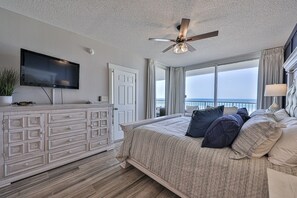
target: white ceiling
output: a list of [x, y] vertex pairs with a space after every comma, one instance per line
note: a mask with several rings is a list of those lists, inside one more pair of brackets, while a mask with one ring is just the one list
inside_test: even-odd
[[[164, 0], [160, 1], [156, 0], [0, 0], [0, 7], [44, 22], [94, 39], [123, 50], [129, 50], [140, 55], [145, 58], [152, 58], [170, 66], [186, 66], [239, 55], [246, 54], [268, 48], [284, 45], [297, 21], [297, 0]], [[175, 39], [178, 33], [175, 27], [180, 22], [181, 18], [191, 18], [188, 36], [205, 33], [210, 31], [219, 30], [219, 36], [190, 43], [197, 49], [196, 52], [176, 55], [171, 51], [164, 54], [160, 52], [171, 44], [168, 43], [148, 41], [149, 37], [171, 38]]]

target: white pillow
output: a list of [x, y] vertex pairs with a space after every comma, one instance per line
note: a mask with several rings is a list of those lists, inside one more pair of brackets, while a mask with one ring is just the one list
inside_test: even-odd
[[278, 165], [297, 166], [297, 125], [282, 129], [284, 131], [283, 132], [280, 138], [273, 147], [268, 154], [268, 160], [274, 164]]
[[297, 118], [295, 117], [289, 117], [282, 119], [279, 123], [286, 125], [286, 127], [297, 126]]
[[236, 114], [238, 110], [238, 108], [234, 106], [235, 107], [224, 107], [224, 111], [223, 114], [225, 115]]
[[232, 145], [232, 149], [237, 152], [237, 156], [231, 158], [239, 159], [244, 157], [255, 158], [259, 158], [263, 156], [268, 153], [276, 142], [280, 137], [282, 133], [281, 127], [283, 127], [282, 125], [277, 123], [274, 118], [268, 115], [258, 115], [251, 118], [246, 122], [244, 124], [241, 129], [239, 134], [235, 140]]
[[186, 113], [188, 113], [192, 114], [194, 110], [199, 110], [199, 107], [197, 106], [186, 106]]
[[280, 121], [284, 119], [285, 118], [290, 117], [288, 113], [287, 113], [285, 109], [281, 109], [275, 112], [274, 113], [275, 116], [277, 121], [279, 122]]
[[291, 175], [276, 171], [272, 169], [267, 168], [268, 183], [269, 193], [269, 198], [296, 198], [297, 192], [297, 187], [296, 189], [297, 183], [297, 177], [293, 175]]

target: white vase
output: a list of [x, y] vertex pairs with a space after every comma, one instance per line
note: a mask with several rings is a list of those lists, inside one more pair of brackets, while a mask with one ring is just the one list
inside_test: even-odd
[[0, 96], [0, 106], [8, 106], [12, 104], [12, 96]]

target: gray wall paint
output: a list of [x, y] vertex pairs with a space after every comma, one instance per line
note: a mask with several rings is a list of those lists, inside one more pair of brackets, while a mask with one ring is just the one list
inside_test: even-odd
[[[4, 9], [0, 8], [0, 67], [13, 67], [19, 70], [20, 66], [20, 48], [26, 49], [75, 62], [80, 64], [80, 90], [75, 90], [63, 89], [64, 103], [76, 103], [90, 100], [96, 102], [99, 96], [108, 96], [108, 73], [107, 62], [132, 68], [139, 70], [139, 86], [138, 93], [139, 119], [144, 119], [145, 115], [146, 93], [146, 62], [144, 58], [134, 54], [129, 53], [77, 34], [38, 21], [12, 12]], [[18, 86], [13, 96], [13, 101], [34, 101], [38, 104], [49, 104], [49, 100], [40, 87]], [[61, 103], [60, 94], [60, 89], [57, 89], [55, 98], [57, 103]], [[86, 52], [85, 48], [93, 48], [96, 54], [92, 56]], [[51, 89], [46, 89], [49, 93]]]

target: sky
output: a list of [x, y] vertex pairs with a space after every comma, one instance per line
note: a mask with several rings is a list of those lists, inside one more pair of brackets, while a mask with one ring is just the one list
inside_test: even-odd
[[[252, 67], [252, 68], [224, 71], [218, 72], [218, 99], [257, 99], [257, 89], [258, 71], [258, 67]], [[209, 74], [205, 74], [193, 76], [186, 76], [186, 92], [187, 98], [214, 98], [214, 73]], [[156, 82], [156, 98], [165, 98], [165, 80]]]

